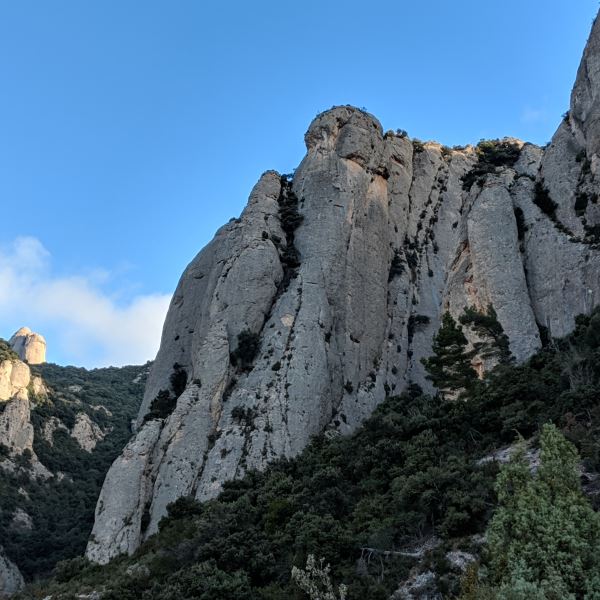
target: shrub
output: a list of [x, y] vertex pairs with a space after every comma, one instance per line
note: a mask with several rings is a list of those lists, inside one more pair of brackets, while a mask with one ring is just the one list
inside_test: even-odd
[[[284, 275], [280, 287], [280, 293], [286, 290], [291, 280], [297, 275], [297, 269], [300, 265], [300, 257], [295, 244], [295, 232], [302, 222], [304, 218], [300, 213], [298, 208], [299, 204], [298, 199], [292, 188], [292, 181], [285, 176], [282, 176], [280, 194], [278, 199], [279, 211], [279, 217], [282, 228], [286, 236], [286, 246], [282, 249], [280, 243], [275, 243], [280, 253], [280, 258], [284, 271]], [[276, 236], [271, 236], [274, 241]]]
[[177, 397], [167, 390], [161, 390], [151, 402], [149, 410], [144, 417], [143, 422], [146, 422], [155, 419], [166, 419], [173, 411], [177, 402]]
[[553, 220], [556, 220], [556, 211], [558, 207], [557, 203], [551, 199], [549, 192], [544, 186], [542, 182], [538, 181], [535, 185], [533, 201], [539, 209]]
[[170, 377], [170, 381], [171, 389], [176, 397], [178, 397], [182, 394], [186, 387], [188, 378], [187, 373], [183, 367], [176, 362], [173, 366], [173, 371]]
[[401, 275], [404, 271], [404, 267], [402, 259], [399, 251], [395, 249], [390, 266], [388, 278], [388, 282], [390, 282], [396, 277]]
[[422, 141], [416, 138], [415, 137], [412, 141], [414, 154], [417, 154], [425, 151], [425, 147]]
[[502, 167], [512, 167], [519, 157], [521, 150], [515, 143], [505, 140], [497, 140], [481, 140], [476, 148], [477, 162], [470, 171], [463, 175], [462, 180], [464, 190], [470, 190], [472, 186], [475, 182], [482, 183], [487, 174], [496, 172]]
[[416, 314], [418, 315], [410, 315], [407, 325], [407, 336], [409, 344], [412, 342], [414, 336], [415, 330], [419, 327], [430, 323], [430, 318], [425, 315]]
[[232, 364], [240, 366], [243, 369], [248, 369], [252, 364], [258, 353], [260, 346], [260, 336], [248, 329], [244, 329], [237, 337], [238, 344], [236, 350], [230, 354]]
[[0, 363], [7, 360], [14, 361], [19, 360], [19, 356], [14, 352], [6, 340], [0, 338]]
[[310, 554], [307, 559], [306, 568], [304, 569], [293, 567], [291, 574], [293, 580], [300, 589], [306, 593], [311, 600], [339, 600], [346, 600], [347, 594], [347, 586], [341, 584], [338, 589], [339, 595], [335, 591], [329, 575], [330, 571], [329, 565], [324, 565], [322, 559], [318, 565], [314, 555]]

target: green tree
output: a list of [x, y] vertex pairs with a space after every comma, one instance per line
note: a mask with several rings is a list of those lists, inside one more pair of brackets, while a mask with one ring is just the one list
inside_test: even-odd
[[472, 353], [466, 350], [467, 340], [460, 325], [458, 325], [448, 311], [442, 316], [442, 324], [432, 343], [433, 356], [421, 360], [428, 373], [428, 377], [443, 395], [450, 395], [456, 392], [469, 389], [477, 379], [477, 375], [471, 364]]
[[573, 445], [551, 424], [545, 424], [540, 439], [541, 450], [539, 470], [533, 476], [526, 460], [522, 441], [513, 460], [502, 468], [497, 480], [499, 506], [490, 523], [487, 534], [491, 583], [496, 586], [498, 598], [503, 600], [533, 598], [552, 600], [566, 600], [570, 598], [594, 598], [600, 591], [597, 585], [600, 577], [600, 558], [598, 551], [600, 540], [600, 516], [594, 511], [581, 490], [578, 473], [579, 456]]
[[497, 314], [493, 306], [489, 304], [485, 313], [479, 311], [474, 307], [465, 307], [464, 312], [459, 318], [459, 322], [463, 325], [468, 326], [479, 335], [482, 341], [476, 343], [474, 347], [476, 353], [485, 359], [493, 358], [497, 359], [500, 364], [507, 364], [512, 362], [513, 358], [510, 351], [509, 344], [509, 340], [497, 318]]

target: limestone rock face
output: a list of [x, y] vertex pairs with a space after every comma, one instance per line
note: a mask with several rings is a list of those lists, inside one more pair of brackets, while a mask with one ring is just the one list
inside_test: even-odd
[[33, 332], [27, 327], [22, 327], [13, 335], [9, 341], [9, 345], [19, 356], [22, 360], [32, 365], [39, 364], [46, 362], [46, 342], [43, 336]]
[[105, 438], [105, 434], [99, 426], [91, 420], [89, 416], [85, 413], [82, 412], [77, 414], [75, 422], [70, 434], [85, 451], [90, 452], [96, 447], [98, 442]]
[[0, 363], [0, 402], [8, 400], [13, 397], [26, 391], [31, 379], [31, 375], [29, 367], [23, 362], [15, 360], [5, 360]]
[[52, 474], [41, 464], [33, 450], [34, 428], [31, 419], [31, 407], [30, 390], [41, 397], [47, 391], [40, 377], [32, 377], [28, 365], [17, 359], [8, 359], [0, 362], [0, 444], [9, 450], [9, 457], [0, 461], [0, 468], [12, 471], [15, 467], [12, 458], [27, 453], [30, 457], [31, 476], [46, 478]]
[[[432, 339], [446, 310], [457, 319], [467, 306], [483, 310], [492, 304], [509, 339], [511, 352], [520, 362], [540, 348], [542, 333], [561, 336], [573, 329], [575, 315], [589, 312], [600, 300], [600, 205], [597, 201], [600, 137], [600, 25], [595, 23], [572, 94], [571, 111], [546, 149], [511, 140], [521, 148], [518, 161], [482, 176], [469, 187], [462, 181], [479, 159], [474, 147], [451, 150], [436, 143], [413, 143], [405, 134], [385, 133], [373, 115], [348, 106], [334, 108], [316, 117], [305, 135], [307, 152], [291, 181], [270, 170], [259, 179], [240, 218], [225, 225], [186, 269], [175, 292], [164, 327], [160, 350], [150, 372], [134, 438], [110, 470], [98, 505], [87, 557], [102, 564], [121, 552], [132, 552], [147, 535], [154, 533], [169, 503], [186, 494], [202, 500], [217, 496], [225, 480], [242, 476], [248, 469], [262, 469], [274, 458], [300, 453], [312, 436], [330, 427], [347, 434], [357, 427], [389, 393], [399, 393], [412, 381], [430, 390], [420, 359], [430, 354]], [[173, 412], [160, 413], [153, 402], [161, 392], [173, 399]], [[557, 205], [553, 212], [539, 200], [545, 193]], [[244, 358], [243, 339], [252, 340], [253, 351]], [[477, 339], [466, 329], [471, 343]]]
[[0, 598], [7, 598], [19, 591], [24, 587], [24, 581], [22, 576], [16, 565], [6, 557], [1, 546], [0, 548]]
[[13, 454], [21, 454], [26, 450], [31, 451], [33, 446], [33, 426], [30, 420], [30, 407], [28, 393], [28, 389], [31, 379], [29, 367], [23, 362], [16, 360], [5, 360], [0, 365], [0, 443], [9, 449]]

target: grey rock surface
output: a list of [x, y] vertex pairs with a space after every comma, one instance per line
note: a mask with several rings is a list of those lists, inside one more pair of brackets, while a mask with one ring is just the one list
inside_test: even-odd
[[[400, 393], [411, 381], [431, 390], [420, 360], [430, 354], [432, 340], [445, 310], [458, 319], [466, 307], [495, 308], [516, 360], [523, 361], [541, 347], [541, 332], [560, 337], [572, 330], [576, 315], [589, 312], [600, 300], [600, 233], [600, 207], [597, 203], [600, 138], [600, 25], [595, 24], [579, 70], [569, 112], [547, 149], [509, 139], [521, 148], [517, 162], [481, 177], [467, 190], [462, 179], [479, 160], [474, 147], [451, 150], [433, 142], [412, 142], [405, 134], [385, 133], [373, 115], [349, 106], [336, 107], [317, 116], [305, 135], [307, 152], [291, 181], [270, 170], [258, 181], [240, 218], [227, 223], [187, 267], [176, 290], [164, 326], [160, 350], [148, 376], [145, 398], [136, 423], [136, 436], [110, 470], [98, 506], [87, 556], [103, 564], [121, 552], [132, 553], [144, 538], [155, 532], [168, 504], [184, 494], [203, 500], [218, 495], [224, 481], [241, 476], [249, 469], [263, 469], [274, 458], [299, 454], [313, 435], [332, 428], [348, 434], [358, 426], [389, 393]], [[258, 349], [247, 365], [237, 359], [240, 333], [253, 335]], [[152, 403], [160, 392], [171, 394], [175, 406], [170, 414], [155, 414]], [[557, 204], [554, 213], [539, 208], [541, 190]], [[183, 391], [174, 383], [184, 370], [187, 383]], [[471, 343], [478, 341], [473, 331], [464, 330]], [[488, 367], [483, 360], [474, 364], [481, 372]]]
[[86, 413], [81, 412], [76, 415], [75, 422], [70, 434], [85, 451], [90, 452], [95, 448], [98, 443], [103, 440], [106, 434], [96, 423], [92, 421]]
[[45, 393], [45, 386], [39, 377], [31, 377], [29, 366], [23, 362], [16, 360], [5, 360], [0, 363], [0, 444], [8, 450], [9, 456], [0, 461], [0, 468], [11, 472], [15, 470], [14, 458], [25, 453], [30, 456], [30, 476], [40, 478], [48, 478], [51, 474], [47, 468], [41, 463], [33, 450], [34, 428], [31, 419], [31, 406], [30, 391], [40, 394]]
[[24, 580], [17, 566], [5, 556], [4, 551], [0, 545], [0, 598], [7, 598], [19, 591], [24, 587]]

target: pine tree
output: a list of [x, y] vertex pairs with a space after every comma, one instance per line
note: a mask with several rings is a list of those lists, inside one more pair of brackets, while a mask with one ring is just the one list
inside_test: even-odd
[[490, 581], [495, 587], [498, 600], [539, 598], [543, 600], [565, 600], [579, 598], [598, 598], [600, 577], [600, 517], [593, 509], [581, 490], [578, 473], [579, 458], [576, 450], [552, 424], [546, 424], [543, 428], [540, 440], [541, 449], [540, 466], [536, 474], [532, 475], [525, 459], [524, 445], [521, 444], [513, 460], [502, 468], [497, 480], [499, 507], [493, 517], [487, 532], [489, 555]]
[[497, 314], [493, 306], [489, 304], [485, 313], [479, 311], [474, 307], [465, 307], [464, 312], [459, 318], [459, 322], [463, 325], [470, 326], [483, 340], [476, 343], [474, 348], [476, 353], [485, 359], [495, 358], [500, 364], [508, 364], [513, 361], [509, 346], [509, 340], [503, 329], [497, 317]]
[[442, 394], [449, 395], [462, 390], [468, 390], [477, 379], [477, 375], [471, 364], [472, 353], [466, 351], [467, 340], [463, 333], [462, 329], [447, 311], [442, 318], [442, 325], [433, 340], [432, 348], [434, 355], [422, 361], [428, 373], [428, 378]]

